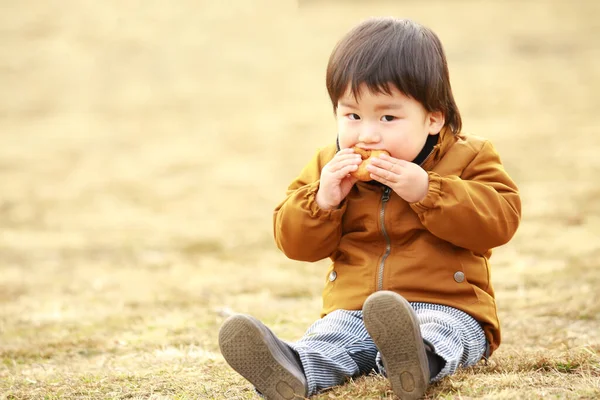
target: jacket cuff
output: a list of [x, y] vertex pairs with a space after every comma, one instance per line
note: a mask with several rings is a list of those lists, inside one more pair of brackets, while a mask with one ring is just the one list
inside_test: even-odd
[[345, 211], [346, 207], [346, 200], [344, 199], [340, 205], [336, 208], [329, 210], [324, 210], [320, 208], [316, 201], [316, 195], [319, 189], [320, 185], [320, 180], [318, 180], [308, 185], [308, 189], [305, 195], [306, 205], [309, 212], [310, 217], [313, 218], [325, 220], [341, 220], [342, 216]]
[[429, 178], [429, 184], [428, 191], [424, 199], [418, 202], [412, 203], [410, 205], [413, 210], [418, 213], [423, 213], [428, 210], [433, 208], [441, 196], [442, 177], [436, 173], [432, 171], [428, 172]]

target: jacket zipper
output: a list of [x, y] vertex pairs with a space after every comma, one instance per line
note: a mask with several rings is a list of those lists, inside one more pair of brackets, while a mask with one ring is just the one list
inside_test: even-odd
[[[385, 240], [386, 245], [385, 250], [379, 265], [378, 270], [377, 290], [383, 290], [383, 278], [384, 274], [385, 262], [391, 251], [391, 241], [389, 236], [385, 227], [385, 207], [390, 197], [391, 188], [385, 187], [382, 197], [382, 207], [380, 213], [380, 223], [382, 228], [382, 232]], [[434, 150], [433, 148], [420, 165], [423, 165], [430, 157]]]
[[383, 289], [383, 277], [385, 262], [391, 251], [391, 241], [385, 227], [385, 207], [390, 197], [391, 188], [385, 187], [382, 197], [382, 205], [380, 213], [380, 223], [382, 228], [382, 232], [386, 243], [385, 250], [379, 265], [378, 272], [378, 276], [377, 289], [378, 291]]

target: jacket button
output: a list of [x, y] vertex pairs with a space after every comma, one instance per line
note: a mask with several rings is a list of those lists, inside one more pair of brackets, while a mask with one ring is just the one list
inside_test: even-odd
[[458, 271], [454, 273], [454, 280], [458, 283], [462, 283], [465, 279], [465, 274], [462, 272], [460, 271]]
[[337, 274], [336, 271], [331, 271], [329, 275], [329, 281], [333, 282], [337, 278]]

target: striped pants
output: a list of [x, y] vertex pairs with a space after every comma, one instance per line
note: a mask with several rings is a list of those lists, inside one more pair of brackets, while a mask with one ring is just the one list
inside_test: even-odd
[[[321, 390], [344, 383], [348, 378], [376, 371], [385, 374], [380, 354], [365, 328], [362, 317], [362, 311], [336, 310], [313, 324], [298, 342], [287, 342], [299, 355], [306, 376], [310, 396]], [[445, 360], [445, 365], [438, 375], [431, 378], [432, 382], [452, 374], [460, 367], [475, 365], [482, 357], [486, 349], [486, 340], [482, 328], [471, 316], [457, 309], [443, 305], [413, 302], [411, 304], [417, 314], [423, 339], [432, 345], [437, 355]]]

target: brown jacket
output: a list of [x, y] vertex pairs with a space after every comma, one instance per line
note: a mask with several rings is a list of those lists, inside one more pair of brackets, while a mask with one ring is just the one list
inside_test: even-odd
[[329, 257], [332, 261], [325, 277], [322, 317], [336, 309], [361, 310], [365, 299], [376, 290], [393, 290], [410, 301], [442, 304], [463, 310], [481, 323], [492, 352], [499, 346], [501, 339], [493, 288], [490, 279], [490, 250], [509, 241], [520, 223], [521, 207], [518, 189], [502, 166], [499, 156], [490, 142], [475, 136], [455, 135], [443, 129], [437, 145], [421, 166], [429, 173], [429, 192], [422, 201], [409, 204], [384, 185], [358, 182], [337, 210], [324, 211], [319, 208], [315, 200], [321, 169], [337, 153], [335, 144], [320, 150], [288, 189], [286, 198], [274, 211], [274, 235], [278, 247], [291, 259], [313, 262]]

